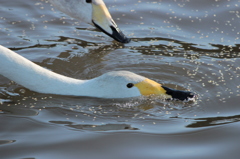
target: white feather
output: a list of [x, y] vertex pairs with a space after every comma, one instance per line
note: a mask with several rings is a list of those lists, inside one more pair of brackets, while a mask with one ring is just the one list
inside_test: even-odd
[[118, 98], [135, 97], [141, 95], [137, 87], [128, 88], [127, 85], [129, 83], [138, 83], [147, 78], [127, 71], [115, 71], [104, 74], [96, 78], [88, 80], [82, 80], [71, 78], [55, 73], [35, 64], [27, 59], [10, 50], [7, 48], [0, 45], [0, 63], [1, 65], [0, 70], [0, 74], [33, 91], [50, 94], [68, 95], [77, 96], [85, 96], [107, 98]]

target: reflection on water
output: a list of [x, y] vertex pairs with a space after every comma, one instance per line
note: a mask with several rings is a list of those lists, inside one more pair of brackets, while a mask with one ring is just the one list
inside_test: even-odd
[[15, 140], [0, 140], [0, 145], [7, 144], [9, 144], [15, 142]]
[[177, 158], [181, 159], [204, 158], [239, 158], [239, 104], [240, 90], [239, 79], [240, 75], [239, 32], [239, 11], [237, 1], [177, 1], [155, 1], [151, 0], [141, 1], [134, 0], [130, 1], [123, 0], [105, 1], [114, 19], [123, 32], [133, 39], [131, 43], [123, 45], [107, 37], [96, 29], [86, 24], [81, 23], [57, 11], [53, 11], [52, 7], [44, 1], [15, 1], [5, 1], [1, 3], [0, 12], [0, 44], [10, 48], [25, 57], [45, 68], [70, 77], [84, 79], [89, 79], [114, 70], [128, 70], [147, 77], [172, 88], [192, 91], [198, 93], [198, 99], [194, 102], [169, 101], [153, 98], [115, 99], [102, 99], [83, 97], [70, 97], [41, 94], [30, 91], [3, 77], [0, 77], [0, 113], [1, 129], [0, 152], [2, 157], [7, 158], [70, 158], [80, 158], [119, 158]]
[[211, 126], [220, 125], [232, 123], [240, 121], [240, 115], [236, 115], [234, 116], [220, 117], [216, 117], [202, 118], [193, 119], [197, 121], [196, 122], [188, 125], [187, 127], [191, 128], [195, 128], [204, 127]]
[[130, 125], [126, 124], [111, 124], [95, 125], [91, 125], [79, 124], [75, 124], [71, 122], [65, 121], [48, 121], [51, 123], [60, 124], [64, 124], [66, 126], [76, 129], [86, 130], [93, 131], [109, 131], [116, 130], [114, 131], [119, 130], [138, 130], [138, 128], [132, 128]]
[[7, 106], [4, 105], [0, 106], [1, 115], [2, 114], [14, 115], [21, 116], [33, 116], [38, 115], [38, 111], [34, 110], [29, 110], [28, 108], [28, 110], [16, 107], [11, 106]]

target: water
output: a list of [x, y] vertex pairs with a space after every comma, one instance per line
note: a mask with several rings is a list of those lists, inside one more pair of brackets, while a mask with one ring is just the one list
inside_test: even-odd
[[129, 44], [119, 44], [89, 25], [79, 22], [52, 8], [49, 4], [39, 0], [33, 1], [1, 0], [0, 15], [0, 44], [12, 49], [21, 55], [40, 65], [53, 71], [71, 77], [85, 79], [92, 78], [112, 70], [128, 70], [145, 76], [170, 87], [184, 90], [188, 89], [198, 94], [198, 100], [194, 102], [165, 101], [158, 99], [124, 99], [118, 100], [48, 95], [32, 92], [1, 76], [0, 81], [0, 119], [1, 125], [0, 150], [1, 158], [99, 158], [109, 159], [132, 158], [159, 158], [170, 159], [215, 158], [222, 159], [239, 157], [240, 95], [239, 91], [240, 87], [239, 78], [240, 74], [239, 33], [239, 1], [210, 1], [206, 0], [200, 1], [157, 1], [149, 0], [141, 1], [133, 0], [129, 1], [125, 0], [105, 1], [114, 19], [123, 32], [133, 39]]

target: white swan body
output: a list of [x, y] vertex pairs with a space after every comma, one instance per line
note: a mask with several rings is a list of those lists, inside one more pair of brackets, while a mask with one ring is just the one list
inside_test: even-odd
[[118, 41], [123, 43], [127, 43], [131, 40], [127, 38], [116, 25], [103, 1], [104, 0], [47, 0], [49, 1], [59, 10], [70, 16], [86, 23], [93, 25], [98, 28], [106, 34], [111, 37]]
[[143, 95], [149, 95], [153, 94], [158, 95], [162, 95], [167, 98], [174, 98], [178, 99], [183, 100], [190, 98], [194, 96], [191, 92], [179, 91], [168, 88], [161, 85], [156, 82], [149, 79], [145, 77], [126, 71], [117, 71], [109, 72], [98, 77], [88, 80], [81, 80], [68, 77], [55, 73], [40, 66], [35, 64], [27, 59], [10, 50], [7, 48], [0, 45], [0, 74], [33, 91], [49, 94], [69, 95], [74, 96], [84, 96], [104, 98], [124, 98], [135, 97]]

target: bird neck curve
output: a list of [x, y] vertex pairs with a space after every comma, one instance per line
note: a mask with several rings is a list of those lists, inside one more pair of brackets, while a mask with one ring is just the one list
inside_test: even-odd
[[1, 65], [0, 70], [0, 74], [33, 91], [50, 94], [54, 94], [80, 96], [78, 95], [84, 96], [84, 88], [87, 87], [85, 83], [89, 80], [81, 80], [68, 77], [58, 74], [44, 68], [43, 68], [36, 64], [23, 57], [12, 51], [0, 45], [0, 61]]

